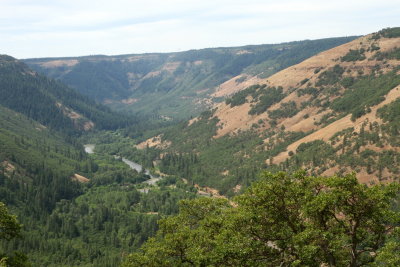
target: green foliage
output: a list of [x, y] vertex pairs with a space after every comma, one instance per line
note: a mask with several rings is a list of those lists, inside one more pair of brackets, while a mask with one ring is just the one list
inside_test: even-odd
[[[125, 251], [131, 251], [136, 249], [158, 230], [157, 221], [163, 216], [178, 213], [177, 201], [181, 199], [192, 198], [196, 195], [192, 192], [187, 192], [189, 188], [181, 184], [178, 188], [172, 189], [165, 187], [150, 190], [146, 193], [142, 193], [131, 185], [111, 185], [92, 188], [82, 195], [71, 201], [61, 201], [47, 219], [46, 226], [43, 230], [48, 241], [42, 245], [46, 247], [48, 253], [43, 253], [37, 261], [54, 266], [118, 266], [121, 259], [120, 255]], [[66, 257], [61, 254], [71, 250], [70, 255]]]
[[317, 68], [314, 70], [314, 74], [316, 74], [320, 72], [321, 70], [321, 68]]
[[385, 54], [386, 58], [391, 59], [400, 60], [400, 48], [395, 48], [392, 50], [387, 52], [386, 56]]
[[[0, 106], [0, 200], [8, 204], [19, 217], [24, 226], [21, 232], [23, 239], [0, 240], [1, 257], [7, 257], [7, 266], [25, 266], [26, 258], [23, 254], [12, 252], [17, 249], [28, 255], [31, 262], [36, 266], [117, 266], [120, 262], [122, 251], [132, 251], [156, 231], [157, 227], [156, 221], [162, 216], [178, 212], [177, 201], [183, 198], [191, 198], [195, 196], [195, 189], [177, 180], [170, 184], [151, 189], [140, 183], [148, 179], [146, 175], [133, 171], [124, 163], [111, 156], [97, 153], [89, 158], [78, 141], [71, 136], [67, 143], [64, 137], [23, 115]], [[97, 141], [105, 143], [104, 148], [99, 144], [99, 151], [110, 149], [110, 152], [128, 156], [129, 147], [133, 147], [134, 143], [117, 135], [104, 133], [99, 135]], [[71, 177], [75, 172], [90, 178], [90, 182], [84, 185], [72, 180]], [[0, 232], [0, 236], [9, 239], [12, 233], [11, 219], [2, 225], [8, 229]]]
[[232, 107], [241, 105], [245, 103], [246, 102], [246, 98], [250, 95], [254, 95], [255, 94], [257, 89], [261, 88], [265, 88], [265, 85], [262, 86], [258, 85], [254, 85], [238, 92], [231, 97], [226, 99], [225, 102], [226, 104], [231, 106]]
[[397, 99], [391, 103], [386, 105], [378, 110], [377, 115], [381, 118], [386, 122], [398, 122], [398, 121], [400, 117], [400, 99]]
[[344, 62], [361, 61], [366, 59], [365, 53], [365, 49], [361, 48], [362, 49], [358, 49], [354, 50], [350, 49], [348, 53], [345, 56], [341, 57], [341, 61]]
[[384, 100], [383, 96], [400, 83], [400, 77], [397, 73], [397, 69], [386, 74], [378, 76], [365, 76], [355, 81], [353, 85], [347, 90], [341, 98], [334, 100], [331, 106], [332, 109], [338, 112], [352, 113], [354, 119], [358, 118], [367, 112], [368, 108], [379, 103]]
[[380, 50], [380, 47], [377, 45], [373, 43], [370, 48], [370, 50], [371, 52]]
[[399, 266], [400, 264], [400, 228], [396, 228], [393, 233], [391, 238], [389, 240], [379, 251], [378, 256], [377, 254], [376, 260], [372, 266], [388, 266], [392, 267]]
[[397, 239], [388, 239], [395, 235], [393, 231], [400, 221], [399, 213], [391, 209], [391, 201], [396, 198], [400, 188], [398, 184], [367, 187], [358, 183], [354, 175], [348, 175], [344, 177], [308, 177], [302, 172], [291, 174], [282, 173], [274, 174], [264, 172], [259, 182], [254, 183], [245, 193], [235, 198], [235, 204], [231, 205], [225, 200], [203, 198], [182, 202], [179, 214], [161, 221], [156, 237], [149, 240], [140, 251], [132, 254], [125, 261], [123, 267], [138, 266], [278, 266], [362, 266], [381, 261], [384, 254], [389, 256], [383, 259], [387, 262], [396, 262]]
[[319, 90], [317, 88], [313, 87], [305, 87], [307, 88], [298, 89], [296, 92], [298, 97], [308, 94], [308, 95], [312, 95], [314, 98], [318, 96]]
[[[126, 164], [110, 156], [96, 154], [89, 160], [85, 157], [81, 161], [73, 158], [75, 151], [73, 147], [68, 147], [70, 154], [63, 155], [65, 149], [61, 140], [49, 135], [47, 141], [49, 145], [57, 139], [57, 153], [49, 146], [41, 153], [36, 153], [36, 147], [31, 145], [31, 140], [47, 132], [45, 130], [27, 129], [34, 134], [30, 138], [24, 137], [23, 142], [24, 148], [19, 155], [17, 149], [10, 150], [10, 154], [0, 154], [0, 200], [7, 202], [17, 213], [24, 226], [22, 234], [23, 240], [12, 240], [12, 243], [0, 242], [1, 251], [11, 251], [16, 248], [26, 253], [35, 266], [118, 266], [123, 251], [131, 251], [135, 249], [150, 236], [155, 233], [157, 226], [156, 222], [161, 216], [176, 213], [178, 199], [195, 197], [195, 189], [176, 180], [159, 188], [146, 188], [141, 182], [147, 179], [143, 174], [130, 170]], [[72, 181], [70, 177], [76, 167], [78, 172], [90, 178], [90, 182], [85, 185]], [[28, 123], [11, 111], [12, 116], [16, 117], [16, 122], [27, 127]], [[34, 155], [39, 165], [29, 162], [27, 155]], [[20, 256], [8, 256], [10, 261]], [[24, 162], [33, 166], [23, 168]], [[52, 164], [53, 156], [57, 160]], [[1, 138], [2, 143], [8, 140]], [[14, 166], [12, 171], [9, 166]], [[20, 133], [24, 133], [23, 127]], [[9, 151], [1, 149], [1, 152]], [[64, 160], [59, 162], [58, 158]]]
[[67, 141], [60, 135], [49, 130], [45, 127], [36, 122], [29, 119], [27, 117], [0, 106], [0, 161], [7, 160], [17, 164], [30, 173], [37, 174], [44, 171], [59, 175], [72, 175], [73, 171], [83, 168], [84, 163], [87, 159], [80, 145], [72, 140]]
[[354, 84], [355, 80], [353, 77], [344, 77], [341, 81], [340, 83], [343, 87], [348, 88]]
[[316, 81], [316, 86], [323, 86], [336, 84], [340, 79], [345, 70], [341, 66], [337, 64], [332, 68], [321, 73], [318, 77], [319, 78], [317, 82]]
[[[129, 88], [129, 83], [128, 78], [125, 74], [126, 70], [123, 65], [118, 62], [98, 59], [100, 60], [96, 62], [87, 60], [83, 60], [75, 66], [74, 71], [65, 73], [62, 77], [62, 81], [70, 86], [79, 90], [79, 92], [92, 98], [98, 101], [101, 101], [110, 96], [125, 98], [129, 96], [126, 89]], [[113, 88], [113, 91], [110, 95], [110, 88]], [[97, 88], [94, 91], [93, 88]]]
[[22, 227], [18, 223], [15, 215], [11, 215], [3, 202], [0, 202], [0, 239], [6, 240], [8, 241], [18, 236]]
[[[10, 241], [10, 240], [15, 238], [20, 237], [21, 226], [18, 222], [15, 215], [10, 214], [6, 206], [3, 202], [0, 202], [0, 240]], [[11, 254], [4, 253], [3, 250], [0, 254], [0, 266], [21, 267], [25, 266], [29, 266], [27, 261], [27, 257], [23, 254], [19, 252], [12, 251]]]
[[296, 150], [296, 154], [295, 156], [298, 167], [300, 167], [302, 163], [306, 164], [310, 162], [315, 166], [321, 165], [334, 155], [335, 152], [331, 146], [321, 140], [314, 141], [300, 144]]
[[[78, 133], [77, 128], [81, 130], [84, 128], [84, 123], [90, 120], [94, 122], [97, 128], [113, 129], [133, 123], [125, 116], [111, 112], [107, 107], [97, 104], [64, 85], [60, 83], [33, 72], [23, 63], [5, 56], [0, 56], [0, 93], [2, 96], [0, 99], [0, 105], [7, 107], [43, 124], [53, 129], [58, 130], [71, 135]], [[82, 115], [81, 122], [72, 120], [64, 114], [62, 110], [57, 105], [61, 103], [65, 107], [70, 109]]]
[[220, 242], [219, 237], [215, 238], [218, 234], [218, 230], [222, 230], [221, 227], [226, 219], [225, 210], [229, 209], [229, 205], [227, 201], [223, 199], [214, 200], [209, 198], [201, 198], [191, 201], [182, 201], [180, 205], [180, 213], [176, 216], [165, 219], [160, 221], [160, 229], [157, 234], [157, 238], [151, 238], [143, 247], [145, 253], [137, 253], [130, 255], [128, 259], [122, 266], [192, 266], [215, 266], [218, 255], [217, 247]]
[[258, 115], [266, 111], [269, 107], [283, 99], [283, 98], [287, 95], [283, 93], [283, 88], [281, 87], [269, 87], [265, 88], [260, 88], [254, 98], [253, 102], [257, 102], [256, 104], [252, 106], [248, 113], [251, 115], [257, 114]]
[[300, 85], [303, 85], [309, 81], [309, 80], [310, 79], [307, 78], [303, 79], [300, 83]]
[[378, 51], [374, 56], [373, 58], [377, 59], [378, 60], [392, 59], [399, 60], [400, 58], [400, 48], [396, 48], [398, 47], [395, 48], [391, 50], [386, 52], [382, 52]]
[[273, 110], [268, 112], [268, 114], [271, 119], [288, 118], [292, 117], [298, 113], [299, 111], [295, 102], [294, 101], [290, 101], [286, 103], [282, 103], [279, 109]]
[[[37, 243], [30, 243], [34, 237], [34, 231], [42, 222], [60, 199], [70, 199], [81, 192], [81, 186], [69, 178], [74, 172], [84, 168], [89, 162], [85, 156], [81, 148], [77, 148], [78, 144], [74, 144], [73, 140], [66, 142], [63, 137], [40, 124], [27, 118], [23, 115], [0, 106], [0, 200], [8, 204], [18, 215], [24, 226], [22, 233], [23, 240], [0, 241], [0, 251], [8, 253], [7, 266], [25, 266], [26, 258], [23, 254], [17, 253], [10, 255], [16, 248], [31, 256], [32, 249], [37, 250]], [[42, 236], [38, 239], [43, 242], [44, 237]], [[8, 231], [3, 231], [3, 235], [7, 235]], [[26, 231], [33, 235], [26, 236]]]
[[347, 128], [335, 133], [330, 139], [331, 141], [336, 139], [337, 137], [351, 134], [354, 130], [354, 127], [351, 127]]
[[395, 38], [400, 37], [400, 27], [394, 27], [392, 28], [386, 28], [378, 32], [378, 36], [381, 36], [385, 38]]
[[[262, 164], [264, 157], [260, 155], [251, 159], [245, 155], [254, 154], [254, 148], [262, 143], [262, 139], [256, 135], [250, 132], [241, 134], [235, 137], [222, 137], [214, 140], [210, 135], [209, 139], [201, 139], [200, 131], [194, 136], [198, 138], [189, 141], [177, 143], [173, 140], [171, 141], [176, 145], [162, 157], [159, 165], [161, 172], [186, 178], [192, 182], [217, 188], [223, 193], [230, 191], [239, 182], [248, 182], [255, 179], [257, 172], [256, 164]], [[230, 174], [227, 177], [220, 174], [229, 169]], [[272, 150], [267, 153], [278, 153]], [[222, 177], [216, 180], [215, 177]]]
[[378, 116], [383, 119], [386, 124], [384, 127], [391, 136], [398, 136], [400, 129], [400, 100], [398, 99], [391, 103], [386, 105], [378, 110], [377, 113]]

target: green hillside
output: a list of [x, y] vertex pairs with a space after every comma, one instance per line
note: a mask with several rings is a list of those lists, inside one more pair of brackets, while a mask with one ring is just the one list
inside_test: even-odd
[[[195, 198], [195, 189], [173, 179], [164, 185], [153, 187], [147, 194], [140, 190], [144, 187], [141, 183], [149, 178], [145, 175], [131, 170], [127, 165], [111, 156], [103, 154], [97, 154], [89, 157], [83, 150], [81, 143], [73, 137], [66, 137], [21, 114], [0, 106], [0, 201], [5, 203], [23, 225], [21, 237], [10, 241], [0, 240], [0, 250], [10, 256], [14, 250], [24, 253], [33, 266], [118, 266], [122, 259], [121, 254], [133, 251], [157, 230], [157, 220], [163, 215], [175, 214], [178, 210], [177, 203], [181, 198]], [[76, 173], [90, 179], [85, 183], [79, 182], [73, 177]], [[170, 184], [177, 184], [171, 189]]]
[[[0, 201], [6, 203], [13, 212], [18, 215], [18, 219], [23, 225], [23, 238], [29, 232], [30, 241], [17, 239], [10, 242], [2, 241], [1, 246], [3, 252], [17, 249], [28, 254], [36, 246], [28, 241], [44, 242], [43, 237], [33, 236], [33, 231], [45, 223], [46, 217], [55, 207], [57, 202], [63, 199], [70, 199], [82, 193], [81, 185], [70, 178], [74, 173], [84, 169], [91, 163], [78, 144], [67, 143], [62, 136], [50, 130], [44, 126], [21, 114], [0, 106]], [[23, 246], [17, 244], [23, 241]]]
[[[85, 123], [94, 122], [96, 132], [101, 129], [111, 129], [128, 125], [132, 126], [135, 120], [113, 112], [101, 105], [97, 104], [64, 85], [33, 72], [24, 64], [9, 56], [1, 56], [0, 65], [0, 89], [2, 97], [0, 101], [0, 201], [6, 204], [11, 212], [18, 216], [18, 221], [23, 225], [20, 237], [9, 241], [5, 239], [0, 240], [0, 256], [8, 255], [7, 266], [73, 266], [118, 266], [122, 259], [121, 255], [136, 249], [157, 230], [157, 221], [161, 216], [176, 213], [178, 199], [195, 197], [195, 189], [173, 179], [164, 185], [154, 186], [144, 191], [142, 182], [148, 180], [148, 176], [130, 169], [126, 164], [110, 155], [103, 153], [89, 156], [85, 153], [82, 143], [84, 135]], [[17, 261], [25, 258], [24, 254], [28, 259], [28, 265]], [[78, 119], [69, 117], [77, 113], [82, 114]]]
[[88, 130], [94, 127], [100, 129], [114, 129], [128, 124], [128, 118], [112, 112], [106, 107], [98, 104], [86, 97], [85, 97], [61, 83], [38, 74], [33, 71], [25, 64], [9, 56], [0, 55], [0, 93], [2, 96], [0, 99], [0, 104], [11, 109], [21, 113], [53, 129], [60, 130], [71, 133], [83, 130]]
[[58, 174], [71, 175], [75, 169], [79, 168], [76, 164], [86, 158], [79, 144], [73, 142], [67, 143], [63, 137], [39, 123], [23, 115], [16, 112], [0, 106], [0, 122], [1, 148], [0, 153], [2, 161], [9, 160], [19, 165], [29, 173], [34, 173], [40, 170], [48, 170]]

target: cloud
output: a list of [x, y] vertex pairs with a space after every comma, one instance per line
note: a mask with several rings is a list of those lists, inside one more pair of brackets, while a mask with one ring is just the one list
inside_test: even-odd
[[0, 37], [2, 41], [2, 53], [7, 53], [20, 58], [52, 56], [67, 56], [93, 54], [116, 54], [182, 50], [207, 47], [268, 43], [275, 43], [294, 40], [364, 34], [390, 26], [397, 26], [400, 7], [397, 0], [341, 0], [333, 1], [301, 0], [283, 0], [277, 1], [263, 0], [205, 0], [201, 1], [183, 0], [121, 0], [107, 1], [103, 0], [93, 1], [69, 0], [50, 1], [40, 0], [1, 0], [0, 5]]

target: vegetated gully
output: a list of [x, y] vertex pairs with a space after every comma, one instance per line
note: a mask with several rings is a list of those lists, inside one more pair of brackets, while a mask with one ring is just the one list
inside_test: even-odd
[[[129, 160], [123, 157], [121, 158], [120, 156], [114, 155], [115, 158], [119, 159], [119, 158], [132, 169], [137, 171], [138, 172], [142, 172], [143, 168], [142, 165], [139, 164], [135, 162]], [[144, 183], [151, 185], [155, 185], [157, 181], [158, 181], [162, 178], [157, 176], [152, 175], [148, 169], [145, 169], [144, 172], [146, 175], [150, 176], [150, 179], [143, 182]], [[85, 152], [89, 154], [94, 154], [95, 144], [87, 144], [85, 145], [84, 146]]]

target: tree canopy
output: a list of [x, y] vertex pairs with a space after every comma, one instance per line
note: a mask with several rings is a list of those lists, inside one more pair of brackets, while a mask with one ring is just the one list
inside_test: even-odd
[[[10, 214], [6, 206], [3, 202], [0, 202], [0, 240], [4, 240], [9, 241], [14, 238], [19, 236], [21, 229], [21, 225], [19, 224], [15, 215]], [[27, 262], [26, 256], [18, 252], [14, 252], [13, 255], [8, 255], [0, 251], [0, 267], [5, 266], [17, 266], [19, 267], [26, 266]]]
[[291, 174], [282, 172], [275, 174], [264, 172], [260, 180], [247, 189], [245, 193], [234, 198], [232, 202], [225, 199], [202, 198], [181, 201], [179, 214], [159, 221], [160, 228], [156, 236], [148, 240], [141, 251], [129, 255], [123, 266], [301, 266], [369, 266], [374, 264], [390, 266], [398, 266], [400, 261], [396, 253], [400, 250], [399, 233], [400, 214], [392, 207], [400, 189], [398, 184], [367, 186], [358, 182], [354, 174], [350, 174], [344, 177], [311, 177], [302, 172]]

